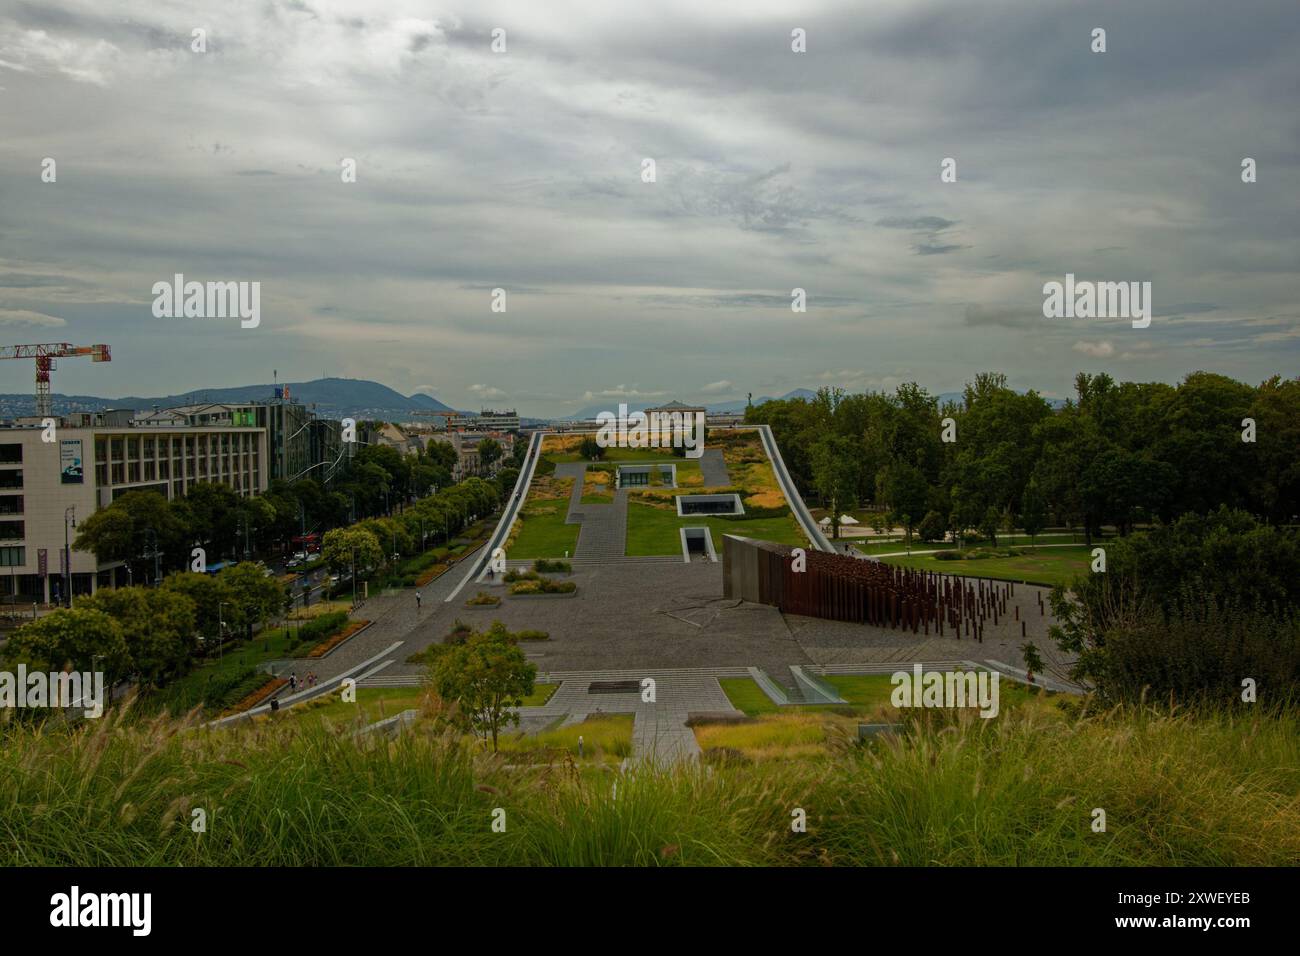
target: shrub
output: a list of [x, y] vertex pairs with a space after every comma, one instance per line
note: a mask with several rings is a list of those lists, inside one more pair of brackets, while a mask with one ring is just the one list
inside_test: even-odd
[[557, 559], [549, 559], [541, 558], [534, 561], [533, 570], [539, 572], [568, 573], [573, 569], [570, 562]]
[[549, 632], [540, 630], [531, 629], [528, 629], [513, 633], [517, 640], [522, 641], [536, 641], [549, 640]]
[[466, 602], [467, 605], [476, 606], [493, 606], [501, 603], [499, 598], [480, 590], [475, 596]]

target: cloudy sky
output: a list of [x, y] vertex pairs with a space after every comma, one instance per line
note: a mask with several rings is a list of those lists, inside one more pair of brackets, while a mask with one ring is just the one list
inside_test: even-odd
[[[1061, 2], [676, 0], [564, 2], [281, 0], [162, 3], [157, 0], [7, 0], [0, 8], [0, 336], [4, 342], [109, 342], [113, 364], [67, 361], [55, 376], [55, 391], [116, 397], [216, 386], [336, 375], [379, 380], [405, 393], [424, 390], [460, 408], [501, 402], [533, 414], [561, 414], [628, 396], [725, 400], [834, 383], [856, 391], [916, 380], [936, 392], [957, 389], [978, 370], [1005, 370], [1015, 386], [1063, 396], [1078, 369], [1170, 382], [1203, 367], [1251, 381], [1300, 371], [1300, 14], [1295, 0]], [[1121, 319], [1044, 319], [1042, 283], [1069, 274], [1099, 281], [1151, 281], [1156, 318], [1144, 331]], [[151, 285], [180, 272], [189, 279], [262, 282], [262, 325], [242, 330], [236, 320], [153, 317]], [[2, 362], [0, 393], [30, 389], [30, 362]], [[957, 183], [939, 181], [943, 158], [956, 159]], [[1257, 160], [1258, 182], [1242, 183], [1242, 158]], [[1091, 53], [1093, 28], [1106, 28], [1107, 53]], [[807, 313], [790, 311], [793, 288], [807, 290]], [[492, 289], [507, 289], [506, 313], [491, 311]], [[793, 29], [806, 30], [807, 53], [791, 51]], [[342, 182], [343, 159], [356, 160], [357, 182]], [[192, 52], [194, 29], [206, 29], [207, 52]], [[56, 160], [56, 183], [40, 179], [45, 158]], [[491, 50], [493, 29], [505, 29], [505, 53]], [[642, 182], [643, 159], [655, 160], [656, 182]]]

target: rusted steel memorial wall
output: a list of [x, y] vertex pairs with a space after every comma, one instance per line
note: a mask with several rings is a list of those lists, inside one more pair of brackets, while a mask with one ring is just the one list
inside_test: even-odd
[[805, 549], [803, 570], [797, 570], [792, 547], [729, 535], [723, 538], [724, 596], [774, 606], [783, 612], [957, 638], [968, 637], [982, 642], [984, 623], [990, 619], [995, 626], [1008, 612], [1008, 600], [1014, 593], [1014, 584], [964, 578], [952, 575], [895, 567], [879, 562]]

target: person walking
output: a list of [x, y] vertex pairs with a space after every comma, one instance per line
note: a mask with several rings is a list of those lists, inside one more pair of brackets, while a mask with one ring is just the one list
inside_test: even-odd
[[422, 599], [421, 592], [417, 590], [415, 593], [415, 597], [417, 605], [417, 611], [421, 609]]

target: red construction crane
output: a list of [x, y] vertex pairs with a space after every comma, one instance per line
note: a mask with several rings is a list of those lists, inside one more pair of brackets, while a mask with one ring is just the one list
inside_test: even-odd
[[47, 417], [52, 414], [50, 387], [50, 372], [56, 368], [56, 359], [77, 356], [90, 355], [95, 362], [112, 361], [109, 346], [105, 344], [78, 347], [68, 343], [47, 343], [31, 345], [0, 346], [0, 359], [36, 359], [35, 391], [36, 416]]

